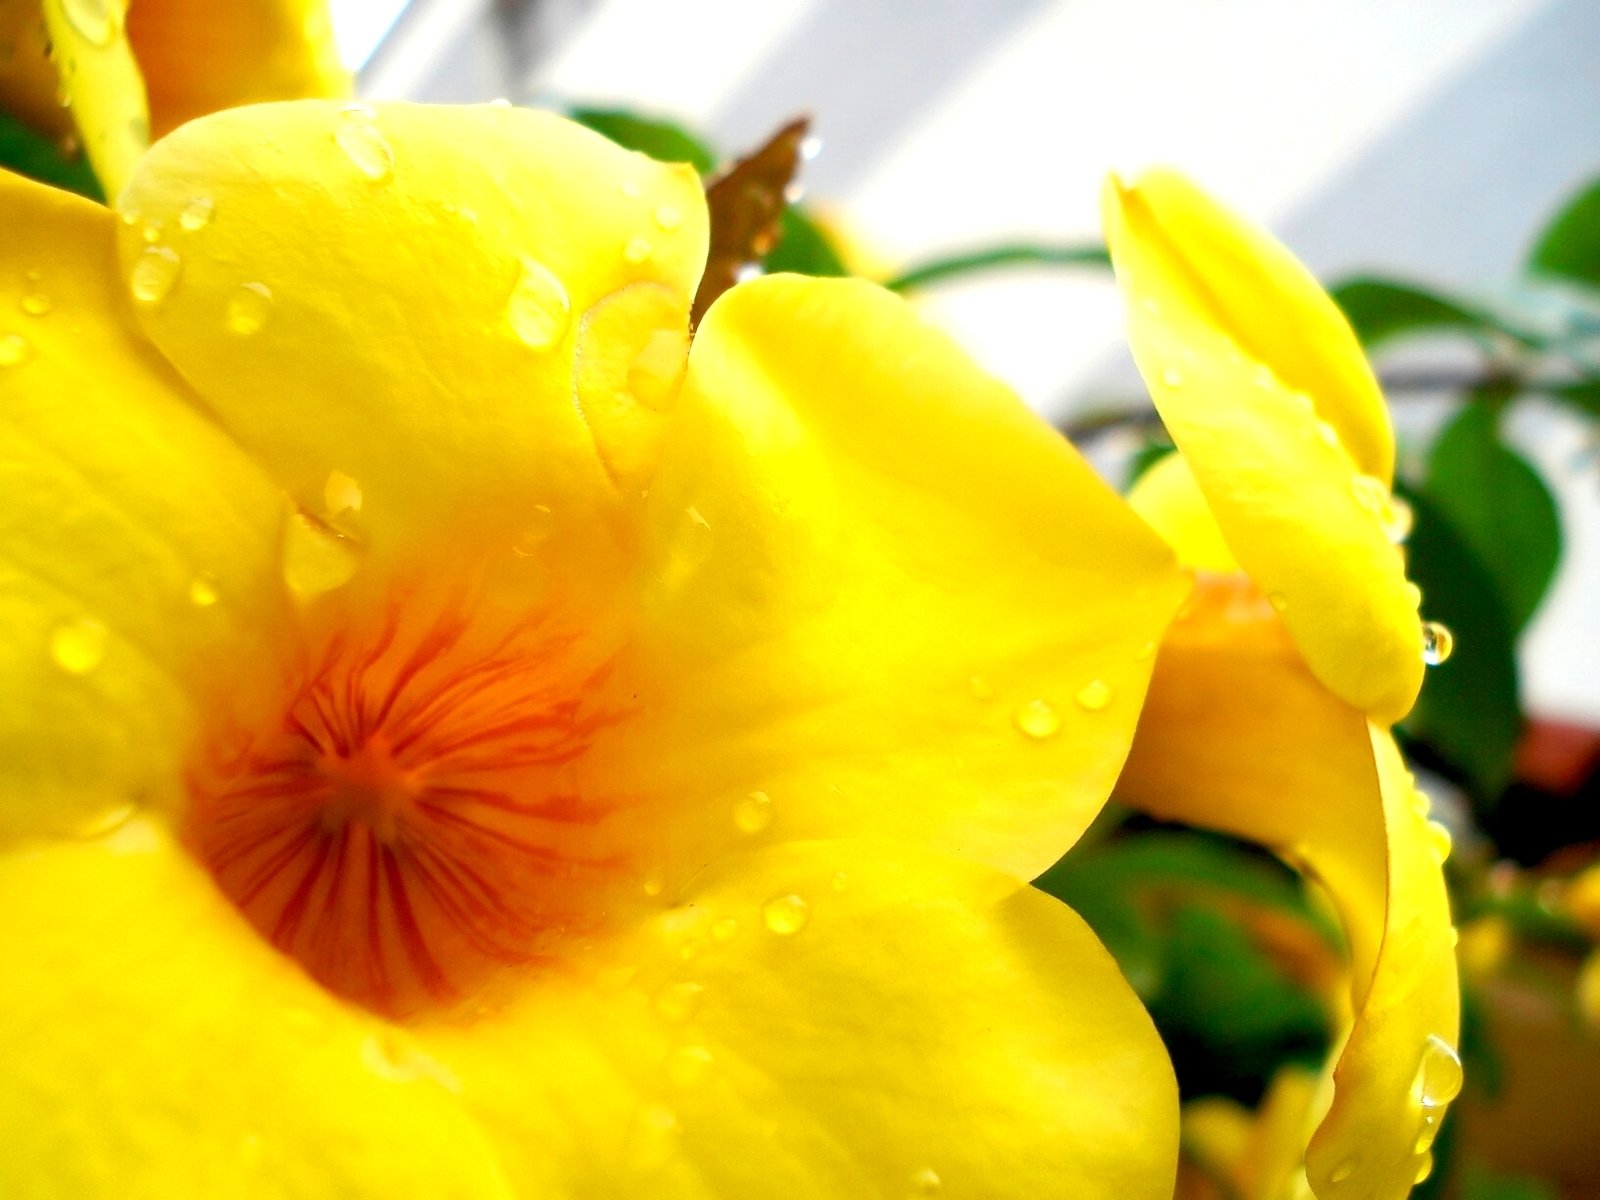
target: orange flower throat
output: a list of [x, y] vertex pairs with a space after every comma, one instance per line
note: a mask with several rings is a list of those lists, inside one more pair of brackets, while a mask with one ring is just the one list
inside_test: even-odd
[[490, 640], [461, 615], [450, 615], [410, 635], [398, 605], [369, 636], [336, 633], [286, 687], [277, 714], [255, 731], [213, 737], [190, 781], [189, 839], [222, 887], [260, 932], [330, 989], [389, 1016], [457, 1005], [506, 967], [548, 961], [566, 939], [590, 931], [623, 864], [619, 856], [599, 849], [596, 830], [613, 806], [586, 801], [574, 784], [590, 735], [611, 719], [592, 705], [606, 670], [573, 666], [572, 643], [526, 623]]

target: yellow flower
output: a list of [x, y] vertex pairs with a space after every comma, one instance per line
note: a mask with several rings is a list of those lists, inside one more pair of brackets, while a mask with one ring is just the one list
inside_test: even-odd
[[0, 108], [50, 136], [78, 140], [109, 194], [120, 188], [148, 142], [190, 119], [225, 107], [263, 101], [344, 94], [350, 84], [338, 57], [325, 0], [133, 0], [0, 0]]
[[[9, 176], [0, 182], [0, 226], [36, 232], [1, 249], [0, 764], [0, 926], [4, 926], [0, 1188], [7, 1195], [886, 1197], [924, 1195], [1166, 1197], [1175, 1167], [1176, 1093], [1159, 1039], [1110, 958], [1070, 910], [1026, 886], [1090, 822], [1123, 763], [1158, 639], [1185, 587], [1168, 550], [1066, 445], [896, 299], [863, 282], [773, 277], [731, 290], [688, 340], [687, 313], [708, 243], [700, 183], [552, 117], [504, 107], [363, 109], [308, 102], [230, 110], [184, 126], [141, 159], [115, 213]], [[25, 288], [52, 298], [43, 316], [18, 311]]]
[[1382, 398], [1353, 334], [1333, 303], [1287, 251], [1173, 174], [1153, 171], [1128, 188], [1114, 181], [1106, 193], [1108, 240], [1126, 296], [1134, 355], [1179, 451], [1145, 478], [1132, 500], [1196, 574], [1196, 593], [1163, 642], [1139, 732], [1118, 792], [1158, 815], [1222, 829], [1272, 847], [1323, 885], [1338, 908], [1351, 946], [1353, 1022], [1333, 1073], [1331, 1102], [1306, 1153], [1309, 1184], [1323, 1200], [1402, 1197], [1432, 1167], [1429, 1149], [1446, 1105], [1460, 1089], [1458, 992], [1449, 911], [1441, 870], [1450, 837], [1429, 813], [1387, 730], [1415, 698], [1423, 668], [1417, 592], [1404, 579], [1401, 509], [1391, 495], [1393, 439]]

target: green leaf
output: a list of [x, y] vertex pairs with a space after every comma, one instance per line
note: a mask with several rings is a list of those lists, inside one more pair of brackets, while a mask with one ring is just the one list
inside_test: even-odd
[[645, 116], [628, 110], [578, 107], [567, 110], [570, 118], [626, 148], [638, 151], [663, 162], [688, 162], [702, 175], [710, 173], [716, 166], [717, 156], [704, 141], [675, 122], [659, 118]]
[[64, 154], [57, 141], [32, 129], [10, 114], [0, 112], [0, 166], [47, 184], [77, 193], [99, 202], [104, 202], [103, 190], [84, 156]]
[[1550, 585], [1561, 556], [1562, 536], [1557, 504], [1537, 471], [1500, 439], [1498, 410], [1490, 397], [1471, 397], [1436, 439], [1430, 455], [1425, 491], [1495, 579], [1514, 635], [1524, 628]]
[[1031, 243], [1017, 243], [977, 249], [937, 258], [921, 263], [886, 282], [885, 286], [894, 291], [911, 291], [938, 282], [1013, 266], [1085, 266], [1110, 269], [1110, 257], [1103, 246], [1085, 245], [1050, 245]]
[[1600, 379], [1590, 379], [1570, 383], [1555, 385], [1541, 391], [1541, 395], [1548, 395], [1569, 405], [1585, 416], [1592, 417], [1600, 416]]
[[810, 218], [797, 208], [789, 206], [782, 213], [779, 226], [779, 239], [775, 247], [765, 258], [763, 264], [767, 272], [791, 272], [814, 276], [848, 276], [849, 271], [826, 233]]
[[1560, 1194], [1553, 1184], [1529, 1175], [1497, 1172], [1475, 1164], [1466, 1169], [1460, 1194], [1462, 1200], [1559, 1200]]
[[1335, 284], [1329, 291], [1350, 322], [1363, 346], [1370, 349], [1403, 337], [1439, 333], [1455, 333], [1481, 340], [1501, 334], [1527, 347], [1538, 345], [1539, 338], [1501, 317], [1471, 303], [1411, 284], [1377, 277], [1357, 277]]
[[1530, 271], [1592, 288], [1600, 287], [1600, 178], [1585, 185], [1567, 201], [1539, 235], [1526, 263]]
[[1481, 803], [1490, 804], [1509, 780], [1512, 757], [1522, 726], [1512, 623], [1495, 578], [1437, 503], [1427, 495], [1404, 491], [1416, 517], [1408, 545], [1408, 574], [1422, 588], [1424, 615], [1446, 625], [1454, 635], [1454, 652], [1447, 661], [1429, 669], [1420, 698], [1403, 726], [1410, 738], [1423, 743], [1455, 770]]

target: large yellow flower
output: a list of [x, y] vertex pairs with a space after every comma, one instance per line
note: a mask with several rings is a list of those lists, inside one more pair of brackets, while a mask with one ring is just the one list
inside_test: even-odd
[[1148, 1020], [1101, 946], [1069, 910], [1026, 886], [1091, 820], [1124, 760], [1159, 638], [1185, 588], [1166, 548], [1066, 445], [896, 299], [865, 283], [775, 277], [734, 288], [688, 340], [687, 313], [708, 243], [700, 183], [552, 117], [501, 107], [364, 109], [309, 102], [233, 110], [186, 125], [140, 160], [114, 212], [9, 176], [0, 180], [0, 227], [33, 232], [0, 248], [0, 676], [0, 924], [6, 932], [0, 1006], [0, 1192], [10, 1195], [881, 1197], [1161, 1197], [1171, 1190], [1177, 1117], [1170, 1067]]
[[79, 139], [96, 173], [110, 193], [119, 189], [152, 135], [159, 137], [183, 122], [221, 108], [263, 101], [344, 94], [350, 84], [338, 57], [325, 0], [0, 0], [0, 109], [52, 136]]
[[1288, 252], [1173, 174], [1155, 171], [1128, 188], [1114, 182], [1107, 192], [1106, 221], [1111, 253], [1128, 301], [1130, 340], [1143, 375], [1180, 451], [1143, 479], [1132, 502], [1167, 537], [1196, 576], [1196, 593], [1165, 639], [1120, 794], [1161, 816], [1222, 829], [1270, 845], [1325, 886], [1341, 914], [1351, 948], [1353, 1019], [1305, 1162], [1309, 1184], [1325, 1200], [1387, 1200], [1404, 1196], [1431, 1168], [1430, 1148], [1446, 1106], [1460, 1089], [1458, 991], [1448, 904], [1440, 868], [1450, 843], [1406, 769], [1387, 727], [1411, 707], [1424, 669], [1418, 593], [1405, 580], [1397, 502], [1392, 498], [1393, 436], [1378, 387], [1348, 325], [1326, 294]]

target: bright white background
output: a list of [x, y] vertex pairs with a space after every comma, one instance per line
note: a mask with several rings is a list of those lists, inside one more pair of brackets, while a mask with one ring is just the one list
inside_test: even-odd
[[[813, 197], [833, 203], [873, 253], [892, 263], [999, 238], [1094, 239], [1104, 172], [1171, 162], [1279, 233], [1325, 278], [1367, 267], [1485, 293], [1510, 283], [1530, 233], [1566, 192], [1600, 169], [1600, 4], [1587, 0], [551, 0], [526, 6], [507, 0], [335, 0], [336, 29], [367, 95], [440, 100], [511, 98], [615, 103], [680, 118], [730, 151], [752, 145], [795, 112], [810, 112], [825, 147], [807, 175]], [[928, 306], [992, 370], [1051, 418], [1136, 387], [1120, 343], [1118, 309], [1108, 284], [1092, 275], [1016, 273], [940, 291]], [[1524, 691], [1536, 712], [1600, 722], [1600, 471], [1583, 427], [1552, 413], [1524, 416], [1515, 431], [1559, 489], [1568, 546], [1563, 570], [1524, 646]]]

